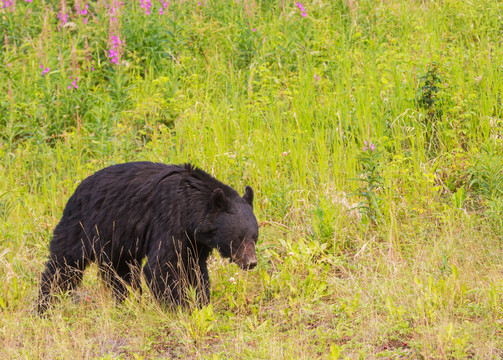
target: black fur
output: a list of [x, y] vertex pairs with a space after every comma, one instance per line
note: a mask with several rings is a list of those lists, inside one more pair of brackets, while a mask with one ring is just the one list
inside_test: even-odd
[[97, 262], [103, 279], [111, 286], [117, 299], [122, 300], [128, 295], [127, 285], [135, 289], [139, 288], [142, 261], [146, 257], [143, 273], [149, 287], [157, 300], [184, 304], [184, 289], [195, 285], [201, 302], [209, 301], [209, 278], [206, 260], [213, 249], [218, 249], [223, 256], [231, 259], [243, 268], [248, 269], [256, 266], [255, 245], [258, 235], [258, 226], [253, 211], [253, 190], [248, 186], [243, 197], [230, 187], [220, 182], [203, 171], [188, 164], [181, 166], [147, 162], [136, 162], [115, 165], [101, 170], [82, 181], [68, 201], [60, 221], [54, 231], [50, 246], [50, 256], [42, 276], [39, 300], [39, 312], [43, 313], [49, 305], [53, 288], [65, 291], [72, 289], [79, 284], [86, 266], [91, 262]]

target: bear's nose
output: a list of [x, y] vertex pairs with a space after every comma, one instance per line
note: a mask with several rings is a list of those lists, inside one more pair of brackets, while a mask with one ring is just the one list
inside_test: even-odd
[[255, 266], [256, 268], [257, 263], [257, 259], [255, 258], [253, 259], [249, 262], [247, 267], [249, 271], [250, 270], [254, 268]]

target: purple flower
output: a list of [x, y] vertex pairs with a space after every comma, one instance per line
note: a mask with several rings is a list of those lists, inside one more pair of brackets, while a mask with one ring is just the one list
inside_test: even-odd
[[58, 15], [58, 19], [60, 19], [62, 25], [66, 24], [67, 22], [68, 16], [69, 15], [61, 12]]
[[89, 12], [88, 13], [89, 6], [90, 5], [86, 4], [81, 8], [80, 4], [78, 3], [75, 4], [76, 13], [81, 16], [82, 16], [83, 23], [86, 24], [88, 23], [88, 20], [86, 16], [87, 16]]
[[144, 9], [146, 15], [150, 15], [151, 13], [151, 9], [152, 5], [151, 0], [140, 0], [140, 7]]
[[304, 7], [300, 2], [297, 2], [296, 5], [299, 9], [301, 13], [302, 18], [303, 17], [307, 17], [307, 11]]
[[119, 36], [113, 35], [109, 38], [111, 38], [111, 49], [108, 50], [108, 56], [111, 60], [110, 61], [118, 66], [119, 62], [119, 54], [122, 48], [122, 42]]
[[122, 6], [125, 4], [122, 2], [119, 3], [118, 0], [110, 0], [109, 15], [114, 18], [115, 21], [117, 21], [117, 17], [119, 14], [120, 6]]
[[42, 74], [42, 76], [46, 74], [50, 71], [50, 68], [48, 67], [44, 67], [43, 63], [42, 65], [41, 63], [40, 67], [42, 70], [41, 76]]
[[[109, 33], [109, 47], [107, 51], [107, 56], [113, 64], [119, 65], [123, 52], [124, 45], [124, 41], [120, 35], [120, 25], [118, 17], [119, 15], [119, 4], [117, 0], [113, 0], [110, 8]], [[142, 0], [142, 5], [146, 3]]]
[[13, 10], [14, 12], [14, 1], [12, 0], [3, 0], [2, 3], [2, 8], [10, 8], [11, 13]]
[[118, 65], [119, 63], [118, 54], [114, 49], [110, 49], [109, 52], [108, 56], [111, 60], [110, 61], [115, 64]]
[[68, 21], [67, 4], [66, 6], [65, 0], [61, 0], [60, 9], [60, 10], [57, 17], [60, 21], [60, 26], [63, 27]]
[[[76, 89], [78, 88], [78, 83], [77, 85], [78, 79], [78, 77], [76, 77], [67, 88], [70, 89], [72, 89], [72, 87]], [[69, 79], [72, 79], [72, 77], [70, 74]]]
[[364, 145], [365, 144], [363, 148], [363, 151], [366, 151], [370, 149], [373, 152], [375, 149], [375, 145], [369, 141], [368, 143], [365, 139], [364, 141]]

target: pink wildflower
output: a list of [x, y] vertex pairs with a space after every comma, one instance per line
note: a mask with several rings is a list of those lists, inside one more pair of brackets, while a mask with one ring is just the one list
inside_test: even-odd
[[15, 8], [14, 4], [15, 5], [13, 0], [4, 0], [0, 3], [2, 4], [2, 8], [6, 8], [9, 9], [9, 7], [11, 12], [12, 12], [16, 9]]
[[119, 5], [117, 0], [113, 0], [110, 9], [109, 34], [109, 47], [108, 51], [107, 56], [113, 64], [119, 65], [121, 56], [123, 55], [124, 41], [120, 36], [120, 26], [118, 18], [119, 12]]
[[151, 13], [151, 9], [152, 5], [151, 0], [140, 0], [140, 7], [144, 9], [146, 15], [150, 15]]
[[60, 11], [57, 16], [60, 21], [60, 27], [63, 27], [66, 23], [67, 25], [68, 19], [67, 6], [65, 0], [61, 0], [60, 9]]
[[369, 141], [368, 143], [366, 140], [364, 140], [364, 144], [363, 151], [366, 151], [370, 149], [373, 152], [375, 149], [375, 145]]
[[297, 2], [296, 5], [299, 9], [301, 13], [302, 18], [303, 17], [307, 17], [307, 11], [304, 7], [300, 2]]
[[[78, 88], [78, 83], [77, 85], [78, 79], [78, 77], [76, 77], [71, 83], [71, 84], [66, 87], [70, 90], [71, 88], [72, 90], [72, 87], [76, 89]], [[70, 74], [69, 79], [72, 79], [72, 77]]]
[[43, 75], [47, 74], [50, 70], [50, 68], [48, 67], [44, 67], [43, 63], [42, 65], [41, 63], [40, 67], [42, 70], [41, 76], [42, 75]]

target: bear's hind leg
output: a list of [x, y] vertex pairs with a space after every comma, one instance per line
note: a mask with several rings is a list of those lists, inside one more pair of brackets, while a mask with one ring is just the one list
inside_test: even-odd
[[104, 282], [112, 289], [115, 300], [119, 303], [123, 302], [127, 298], [129, 293], [128, 286], [132, 288], [133, 291], [141, 291], [140, 282], [140, 266], [134, 262], [133, 264], [127, 263], [120, 264], [120, 266], [116, 269], [112, 268], [110, 264], [104, 264], [100, 265], [100, 274]]

